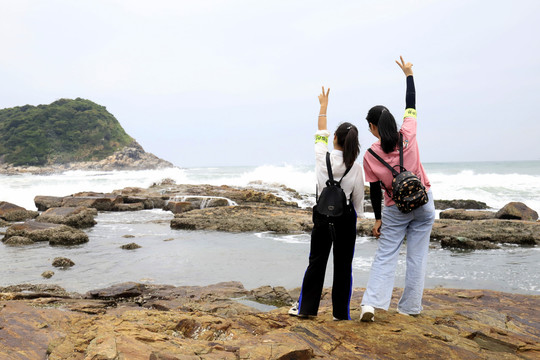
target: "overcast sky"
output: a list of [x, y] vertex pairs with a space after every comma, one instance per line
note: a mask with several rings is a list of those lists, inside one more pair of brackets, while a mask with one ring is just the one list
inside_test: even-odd
[[540, 1], [405, 1], [305, 1], [113, 0], [11, 0], [0, 0], [0, 108], [51, 103], [60, 98], [86, 98], [106, 107], [145, 149], [181, 167], [280, 164], [311, 164], [313, 160], [313, 139], [319, 106], [317, 97], [323, 85], [331, 88], [328, 118], [331, 132], [340, 122], [351, 121], [359, 127], [363, 153], [374, 140], [369, 131], [364, 117], [372, 105], [385, 104], [400, 119], [404, 108], [405, 77], [394, 61], [401, 55], [414, 64], [419, 127], [418, 132], [422, 161], [428, 162], [503, 160], [540, 160]]

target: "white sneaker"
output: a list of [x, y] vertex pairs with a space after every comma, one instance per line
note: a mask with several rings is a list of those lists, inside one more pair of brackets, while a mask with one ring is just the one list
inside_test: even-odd
[[410, 316], [410, 314], [406, 313], [403, 312], [399, 310], [399, 307], [397, 310], [398, 314], [405, 315], [406, 316]]
[[309, 315], [300, 314], [299, 311], [299, 302], [295, 302], [288, 312], [289, 315], [296, 316], [302, 318], [307, 318], [308, 316]]
[[366, 305], [362, 305], [361, 308], [362, 309], [361, 313], [360, 320], [364, 322], [374, 321], [374, 314], [375, 310], [372, 306]]

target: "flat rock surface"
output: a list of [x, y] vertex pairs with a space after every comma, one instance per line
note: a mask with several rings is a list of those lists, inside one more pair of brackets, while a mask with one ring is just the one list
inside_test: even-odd
[[[302, 319], [287, 315], [288, 305], [268, 312], [259, 311], [230, 298], [249, 297], [251, 293], [238, 283], [232, 282], [202, 287], [179, 287], [127, 283], [92, 292], [85, 296], [54, 297], [61, 291], [56, 290], [33, 297], [20, 298], [16, 296], [18, 290], [32, 291], [25, 287], [0, 288], [0, 359], [81, 359], [305, 359], [538, 359], [540, 355], [540, 297], [483, 290], [427, 289], [424, 296], [424, 312], [418, 317], [401, 316], [395, 310], [376, 311], [374, 323], [358, 322], [363, 289], [354, 289], [351, 304], [352, 321], [332, 321], [329, 289], [324, 290], [319, 314], [316, 318]], [[396, 288], [390, 308], [395, 309], [402, 290]], [[268, 289], [259, 289], [254, 293], [273, 293]], [[276, 288], [274, 292], [282, 296], [284, 290]]]
[[190, 211], [176, 215], [171, 222], [171, 227], [177, 229], [206, 230], [212, 230], [236, 232], [271, 231], [279, 233], [293, 233], [310, 231], [312, 227], [312, 215], [311, 210], [283, 207], [248, 205], [211, 208]]

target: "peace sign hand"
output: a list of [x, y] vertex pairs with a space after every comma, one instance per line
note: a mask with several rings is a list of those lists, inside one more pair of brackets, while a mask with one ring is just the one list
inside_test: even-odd
[[413, 74], [412, 68], [413, 64], [409, 62], [405, 63], [405, 62], [402, 56], [400, 56], [401, 64], [400, 62], [396, 60], [396, 62], [400, 67], [407, 77], [408, 76], [412, 76]]
[[328, 103], [328, 97], [330, 89], [329, 87], [326, 93], [325, 92], [324, 85], [322, 88], [322, 94], [321, 94], [318, 96], [321, 107], [327, 107]]

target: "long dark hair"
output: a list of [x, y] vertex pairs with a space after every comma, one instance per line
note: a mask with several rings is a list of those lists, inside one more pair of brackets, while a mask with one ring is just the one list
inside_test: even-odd
[[396, 147], [399, 140], [399, 136], [395, 119], [388, 109], [384, 106], [378, 105], [371, 108], [368, 113], [366, 119], [368, 122], [373, 124], [377, 126], [381, 141], [381, 147], [385, 153], [389, 153], [393, 151]]
[[343, 149], [343, 154], [344, 162], [347, 168], [352, 167], [359, 154], [360, 150], [360, 146], [358, 138], [358, 129], [352, 123], [344, 122], [336, 128], [335, 134], [337, 138], [337, 142], [339, 146]]

